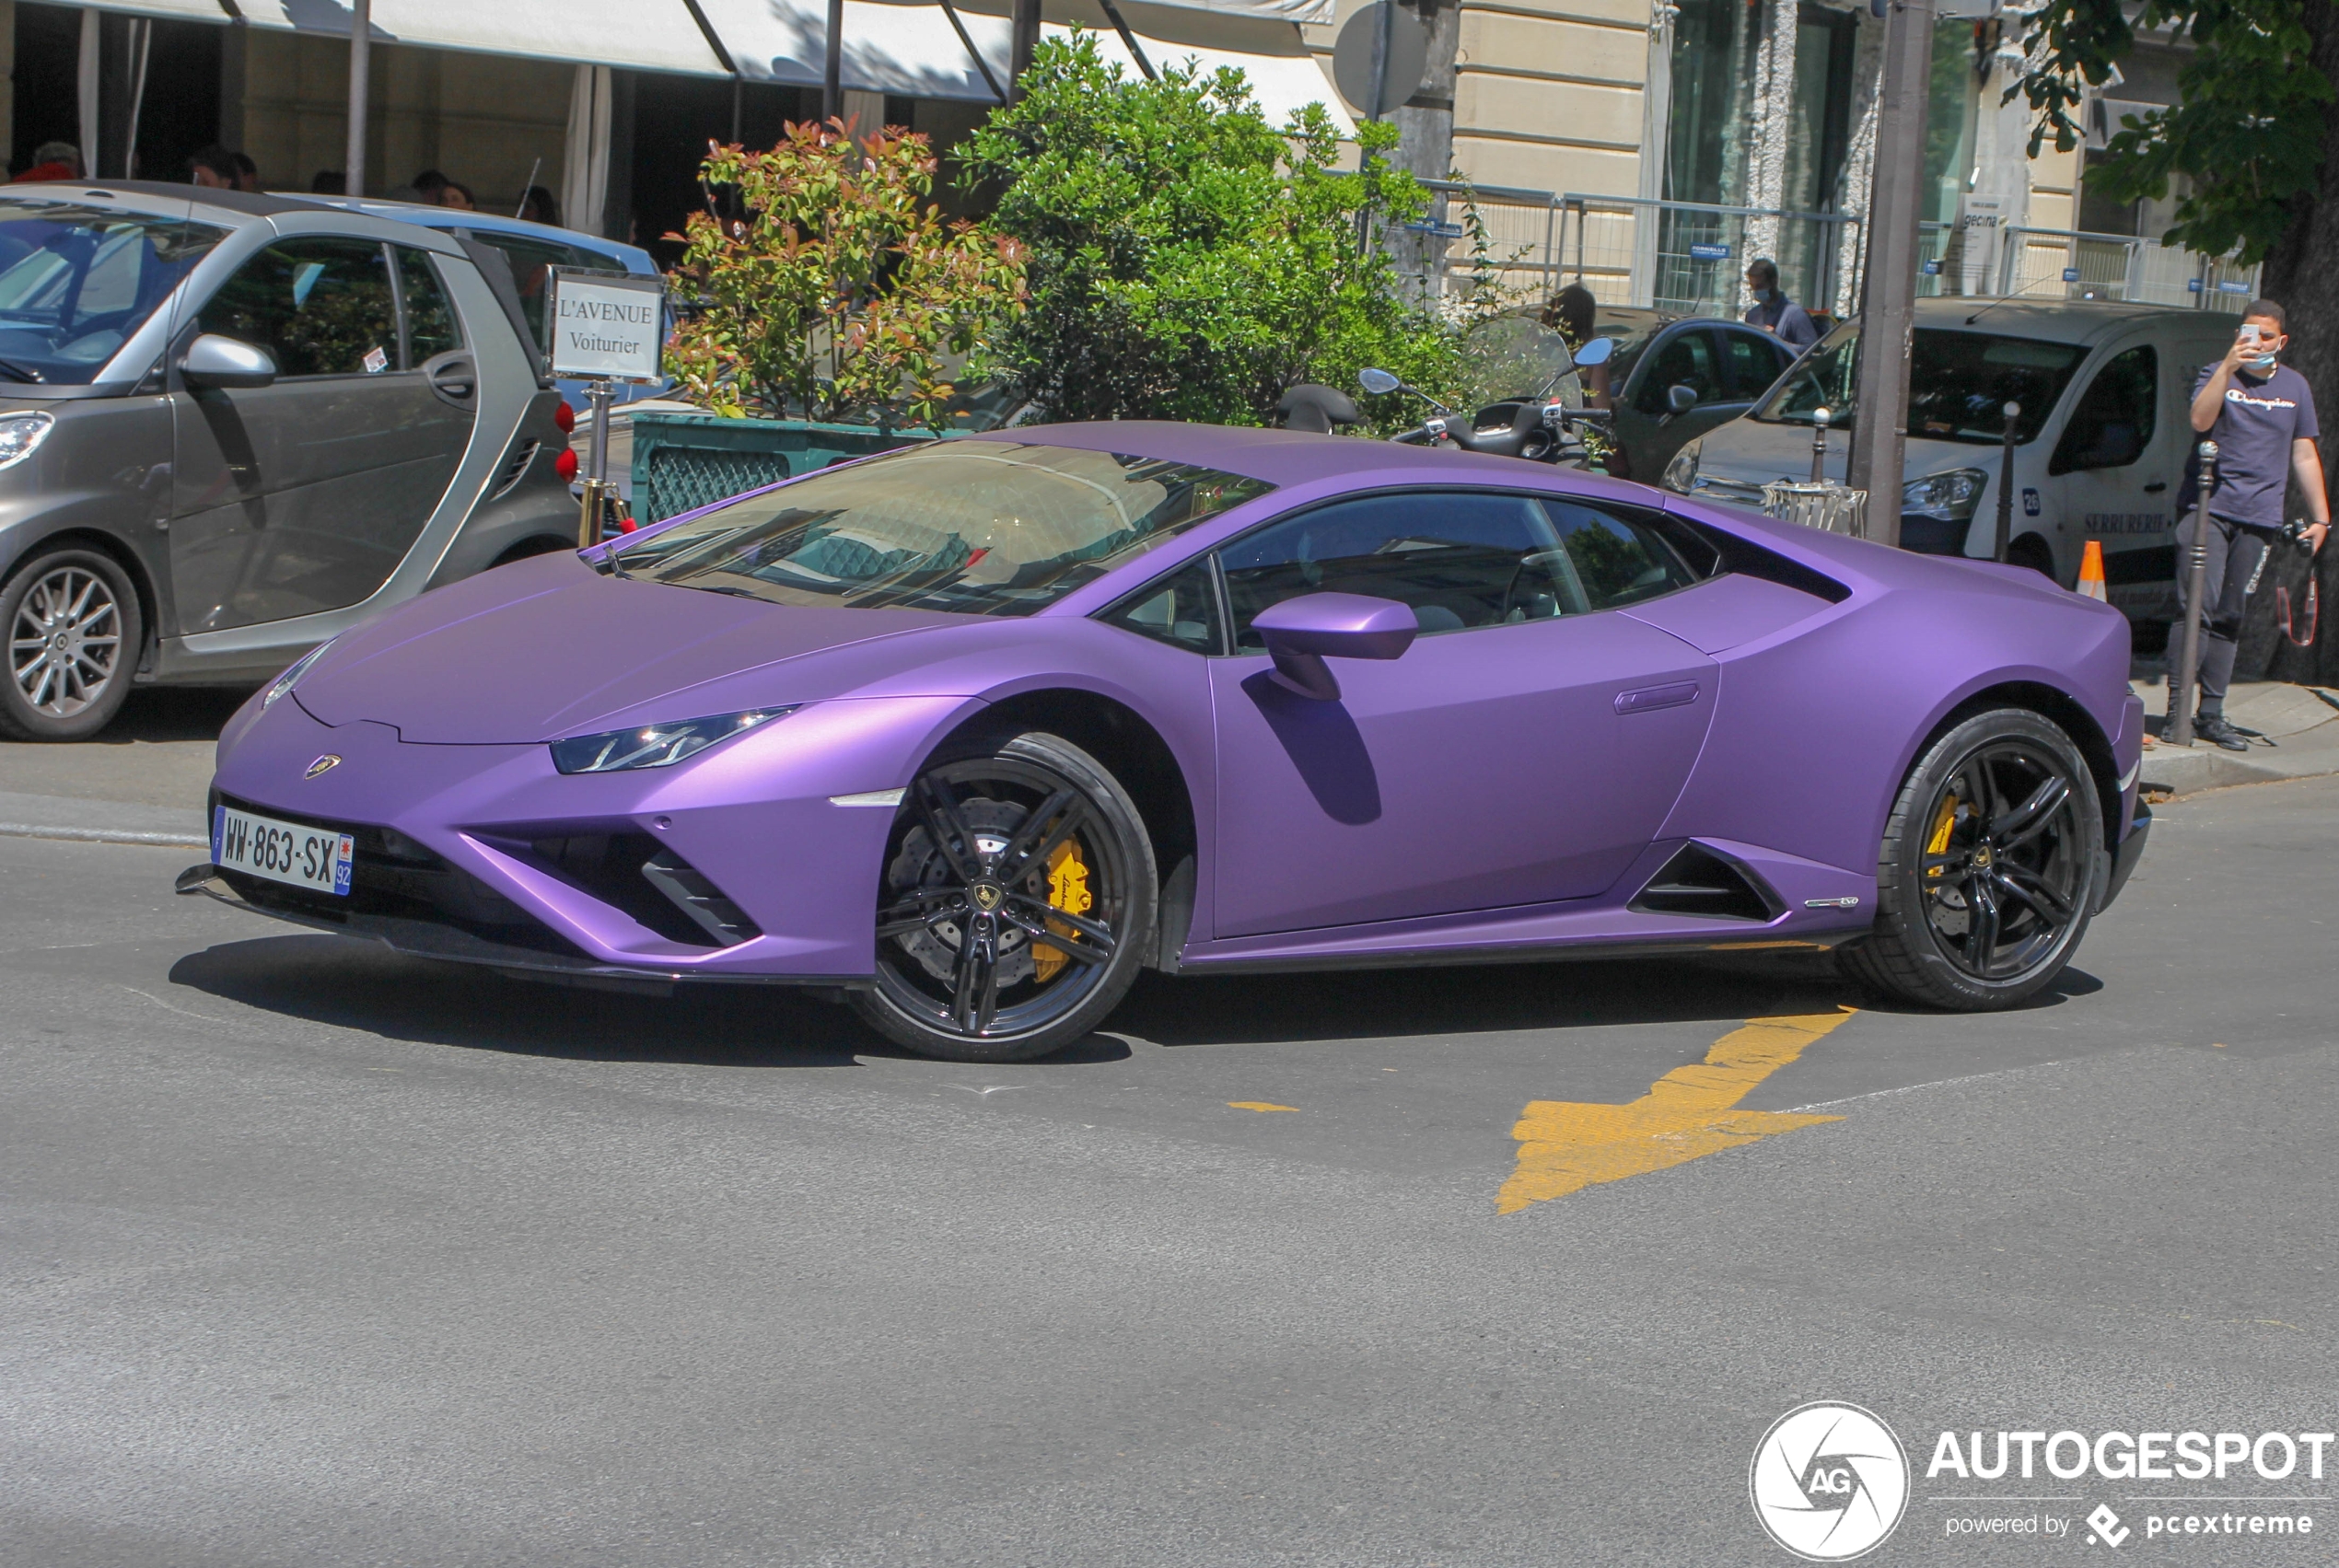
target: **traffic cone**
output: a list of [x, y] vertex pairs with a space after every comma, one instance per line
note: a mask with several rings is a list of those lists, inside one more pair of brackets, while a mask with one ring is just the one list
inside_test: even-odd
[[2087, 541], [2076, 589], [2079, 595], [2101, 602], [2108, 602], [2101, 544], [2097, 540]]

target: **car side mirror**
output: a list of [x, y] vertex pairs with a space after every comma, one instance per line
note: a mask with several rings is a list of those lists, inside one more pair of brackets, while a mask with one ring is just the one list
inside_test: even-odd
[[1573, 363], [1578, 367], [1590, 367], [1605, 364], [1611, 359], [1617, 345], [1612, 338], [1593, 338], [1574, 353]]
[[1270, 607], [1252, 620], [1274, 662], [1274, 680], [1289, 690], [1314, 700], [1337, 701], [1341, 694], [1340, 685], [1324, 661], [1327, 656], [1383, 660], [1399, 658], [1420, 631], [1414, 609], [1395, 600], [1358, 595], [1328, 592], [1301, 596]]
[[1669, 389], [1666, 397], [1669, 412], [1677, 416], [1692, 412], [1699, 403], [1699, 395], [1693, 388], [1685, 384], [1676, 384]]
[[192, 386], [221, 389], [265, 388], [273, 383], [278, 369], [268, 351], [223, 335], [205, 333], [195, 338], [180, 362], [180, 376]]

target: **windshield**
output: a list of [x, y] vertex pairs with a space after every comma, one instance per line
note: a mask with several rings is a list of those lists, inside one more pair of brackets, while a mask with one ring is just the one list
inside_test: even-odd
[[753, 597], [782, 604], [915, 609], [1007, 616], [1030, 614], [1200, 522], [1269, 491], [1264, 482], [1191, 465], [1070, 447], [984, 441], [938, 441], [752, 494], [616, 552], [616, 570], [657, 582]]
[[228, 232], [212, 226], [69, 203], [0, 198], [0, 381], [87, 384], [206, 251]]
[[[1913, 333], [1908, 436], [1977, 444], [2001, 444], [2007, 424], [2003, 407], [2009, 400], [2022, 406], [2016, 426], [2018, 444], [2035, 440], [2087, 351], [2080, 345], [1939, 329], [1919, 329]], [[1857, 324], [1847, 323], [1830, 334], [1798, 365], [1751, 417], [1767, 422], [1810, 424], [1814, 408], [1828, 407], [1834, 428], [1851, 426], [1858, 344]]]
[[[1460, 393], [1465, 406], [1474, 407], [1507, 399], [1548, 396], [1572, 367], [1572, 352], [1559, 331], [1543, 323], [1537, 309], [1531, 308], [1505, 312], [1472, 328], [1463, 342]], [[1621, 387], [1634, 359], [1660, 321], [1654, 318], [1598, 316], [1594, 320], [1593, 336], [1615, 340], [1616, 347], [1609, 366], [1611, 383]]]

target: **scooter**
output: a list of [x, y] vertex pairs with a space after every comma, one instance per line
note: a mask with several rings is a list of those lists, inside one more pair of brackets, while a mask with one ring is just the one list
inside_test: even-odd
[[1611, 411], [1569, 407], [1557, 397], [1558, 385], [1577, 371], [1606, 363], [1616, 347], [1613, 339], [1601, 338], [1589, 341], [1573, 354], [1573, 367], [1555, 376], [1538, 391], [1488, 404], [1466, 421], [1446, 406], [1387, 371], [1370, 367], [1359, 373], [1359, 384], [1367, 393], [1378, 396], [1399, 391], [1419, 399], [1434, 412], [1422, 424], [1391, 438], [1397, 443], [1414, 445], [1450, 445], [1463, 450], [1590, 469], [1595, 461], [1584, 439], [1585, 433], [1607, 430], [1612, 423]]

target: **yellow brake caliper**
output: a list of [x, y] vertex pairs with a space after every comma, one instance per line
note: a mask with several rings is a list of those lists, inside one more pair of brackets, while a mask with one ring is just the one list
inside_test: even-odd
[[[1050, 855], [1048, 863], [1049, 904], [1074, 915], [1087, 914], [1093, 901], [1088, 884], [1088, 870], [1080, 857], [1077, 839], [1063, 842]], [[1052, 981], [1069, 958], [1055, 947], [1035, 942], [1031, 949], [1040, 982]], [[1069, 939], [1076, 935], [1073, 928], [1060, 921], [1048, 920], [1046, 928]]]
[[[1958, 797], [1953, 793], [1945, 798], [1926, 846], [1927, 857], [1941, 855], [1946, 852], [1953, 830]], [[1925, 872], [1926, 881], [1939, 879], [1945, 868], [1933, 866]]]

